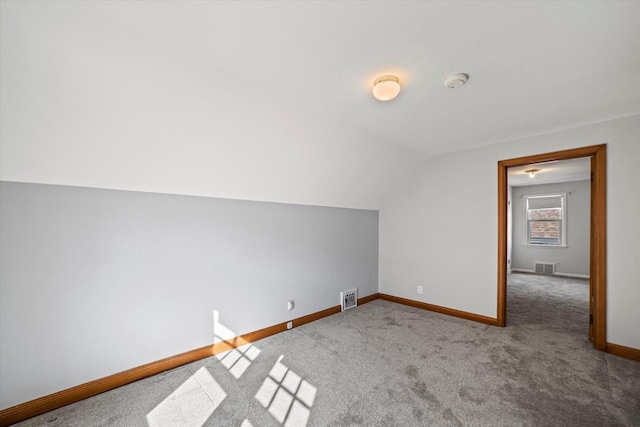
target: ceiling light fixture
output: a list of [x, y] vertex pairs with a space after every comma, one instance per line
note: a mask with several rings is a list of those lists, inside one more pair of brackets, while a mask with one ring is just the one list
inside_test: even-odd
[[399, 94], [400, 88], [399, 80], [396, 76], [390, 75], [385, 75], [380, 77], [379, 77], [374, 81], [373, 94], [375, 98], [381, 101], [387, 101], [395, 98]]
[[535, 175], [541, 170], [535, 169], [529, 169], [531, 170], [526, 170], [525, 173], [527, 173], [529, 176], [529, 178], [535, 178]]

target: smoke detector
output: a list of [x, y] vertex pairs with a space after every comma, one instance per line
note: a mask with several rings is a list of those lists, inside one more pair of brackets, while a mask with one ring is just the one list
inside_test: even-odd
[[447, 77], [444, 82], [444, 86], [448, 88], [453, 89], [458, 88], [464, 85], [468, 79], [468, 75], [463, 73], [460, 73]]

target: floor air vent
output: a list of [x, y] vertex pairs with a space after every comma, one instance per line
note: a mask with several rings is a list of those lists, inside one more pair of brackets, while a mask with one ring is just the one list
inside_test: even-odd
[[555, 263], [538, 262], [534, 262], [534, 269], [535, 273], [544, 274], [555, 274]]
[[342, 292], [340, 292], [341, 300], [341, 307], [342, 311], [352, 308], [357, 306], [357, 288]]

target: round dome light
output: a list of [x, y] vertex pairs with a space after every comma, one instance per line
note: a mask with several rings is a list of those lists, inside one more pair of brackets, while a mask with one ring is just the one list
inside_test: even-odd
[[387, 101], [393, 99], [398, 95], [400, 91], [400, 87], [399, 80], [396, 76], [390, 75], [386, 75], [378, 78], [374, 81], [373, 94], [375, 98], [381, 101]]

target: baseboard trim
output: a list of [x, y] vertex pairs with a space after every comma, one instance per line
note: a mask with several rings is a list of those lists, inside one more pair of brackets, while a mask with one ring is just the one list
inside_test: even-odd
[[379, 298], [380, 293], [374, 293], [374, 294], [360, 298], [358, 300], [358, 305], [364, 304]]
[[[561, 273], [557, 272], [552, 275], [553, 276], [559, 276], [575, 278], [587, 279], [591, 279], [589, 275], [585, 275], [568, 273]], [[540, 273], [536, 273], [534, 270], [517, 268], [513, 268], [512, 267], [511, 272], [515, 272], [531, 274], [542, 274]]]
[[465, 319], [494, 326], [499, 326], [497, 319], [463, 311], [444, 307], [423, 302], [404, 298], [381, 293], [380, 293], [378, 298], [385, 300], [430, 311]]
[[185, 364], [205, 358], [214, 354], [216, 345], [210, 345], [166, 358], [76, 386], [21, 404], [0, 411], [0, 426], [7, 426], [70, 404], [116, 388], [130, 383]]
[[[153, 362], [73, 387], [14, 406], [0, 411], [0, 426], [4, 427], [88, 398], [96, 395], [174, 368], [206, 358], [245, 344], [262, 339], [287, 330], [287, 322], [284, 322], [223, 341]], [[338, 305], [321, 311], [297, 318], [292, 320], [294, 328], [340, 312], [342, 308]], [[378, 293], [357, 299], [359, 305], [364, 304], [378, 298]]]
[[573, 278], [588, 279], [586, 280], [590, 279], [590, 276], [588, 275], [577, 274], [567, 273], [559, 273], [557, 272], [553, 275], [559, 276]]
[[633, 360], [640, 361], [640, 349], [625, 346], [611, 343], [607, 342], [605, 350], [609, 353], [618, 356]]
[[512, 273], [516, 273], [535, 274], [539, 274], [541, 273], [536, 273], [535, 271], [531, 269], [513, 268], [511, 270]]

